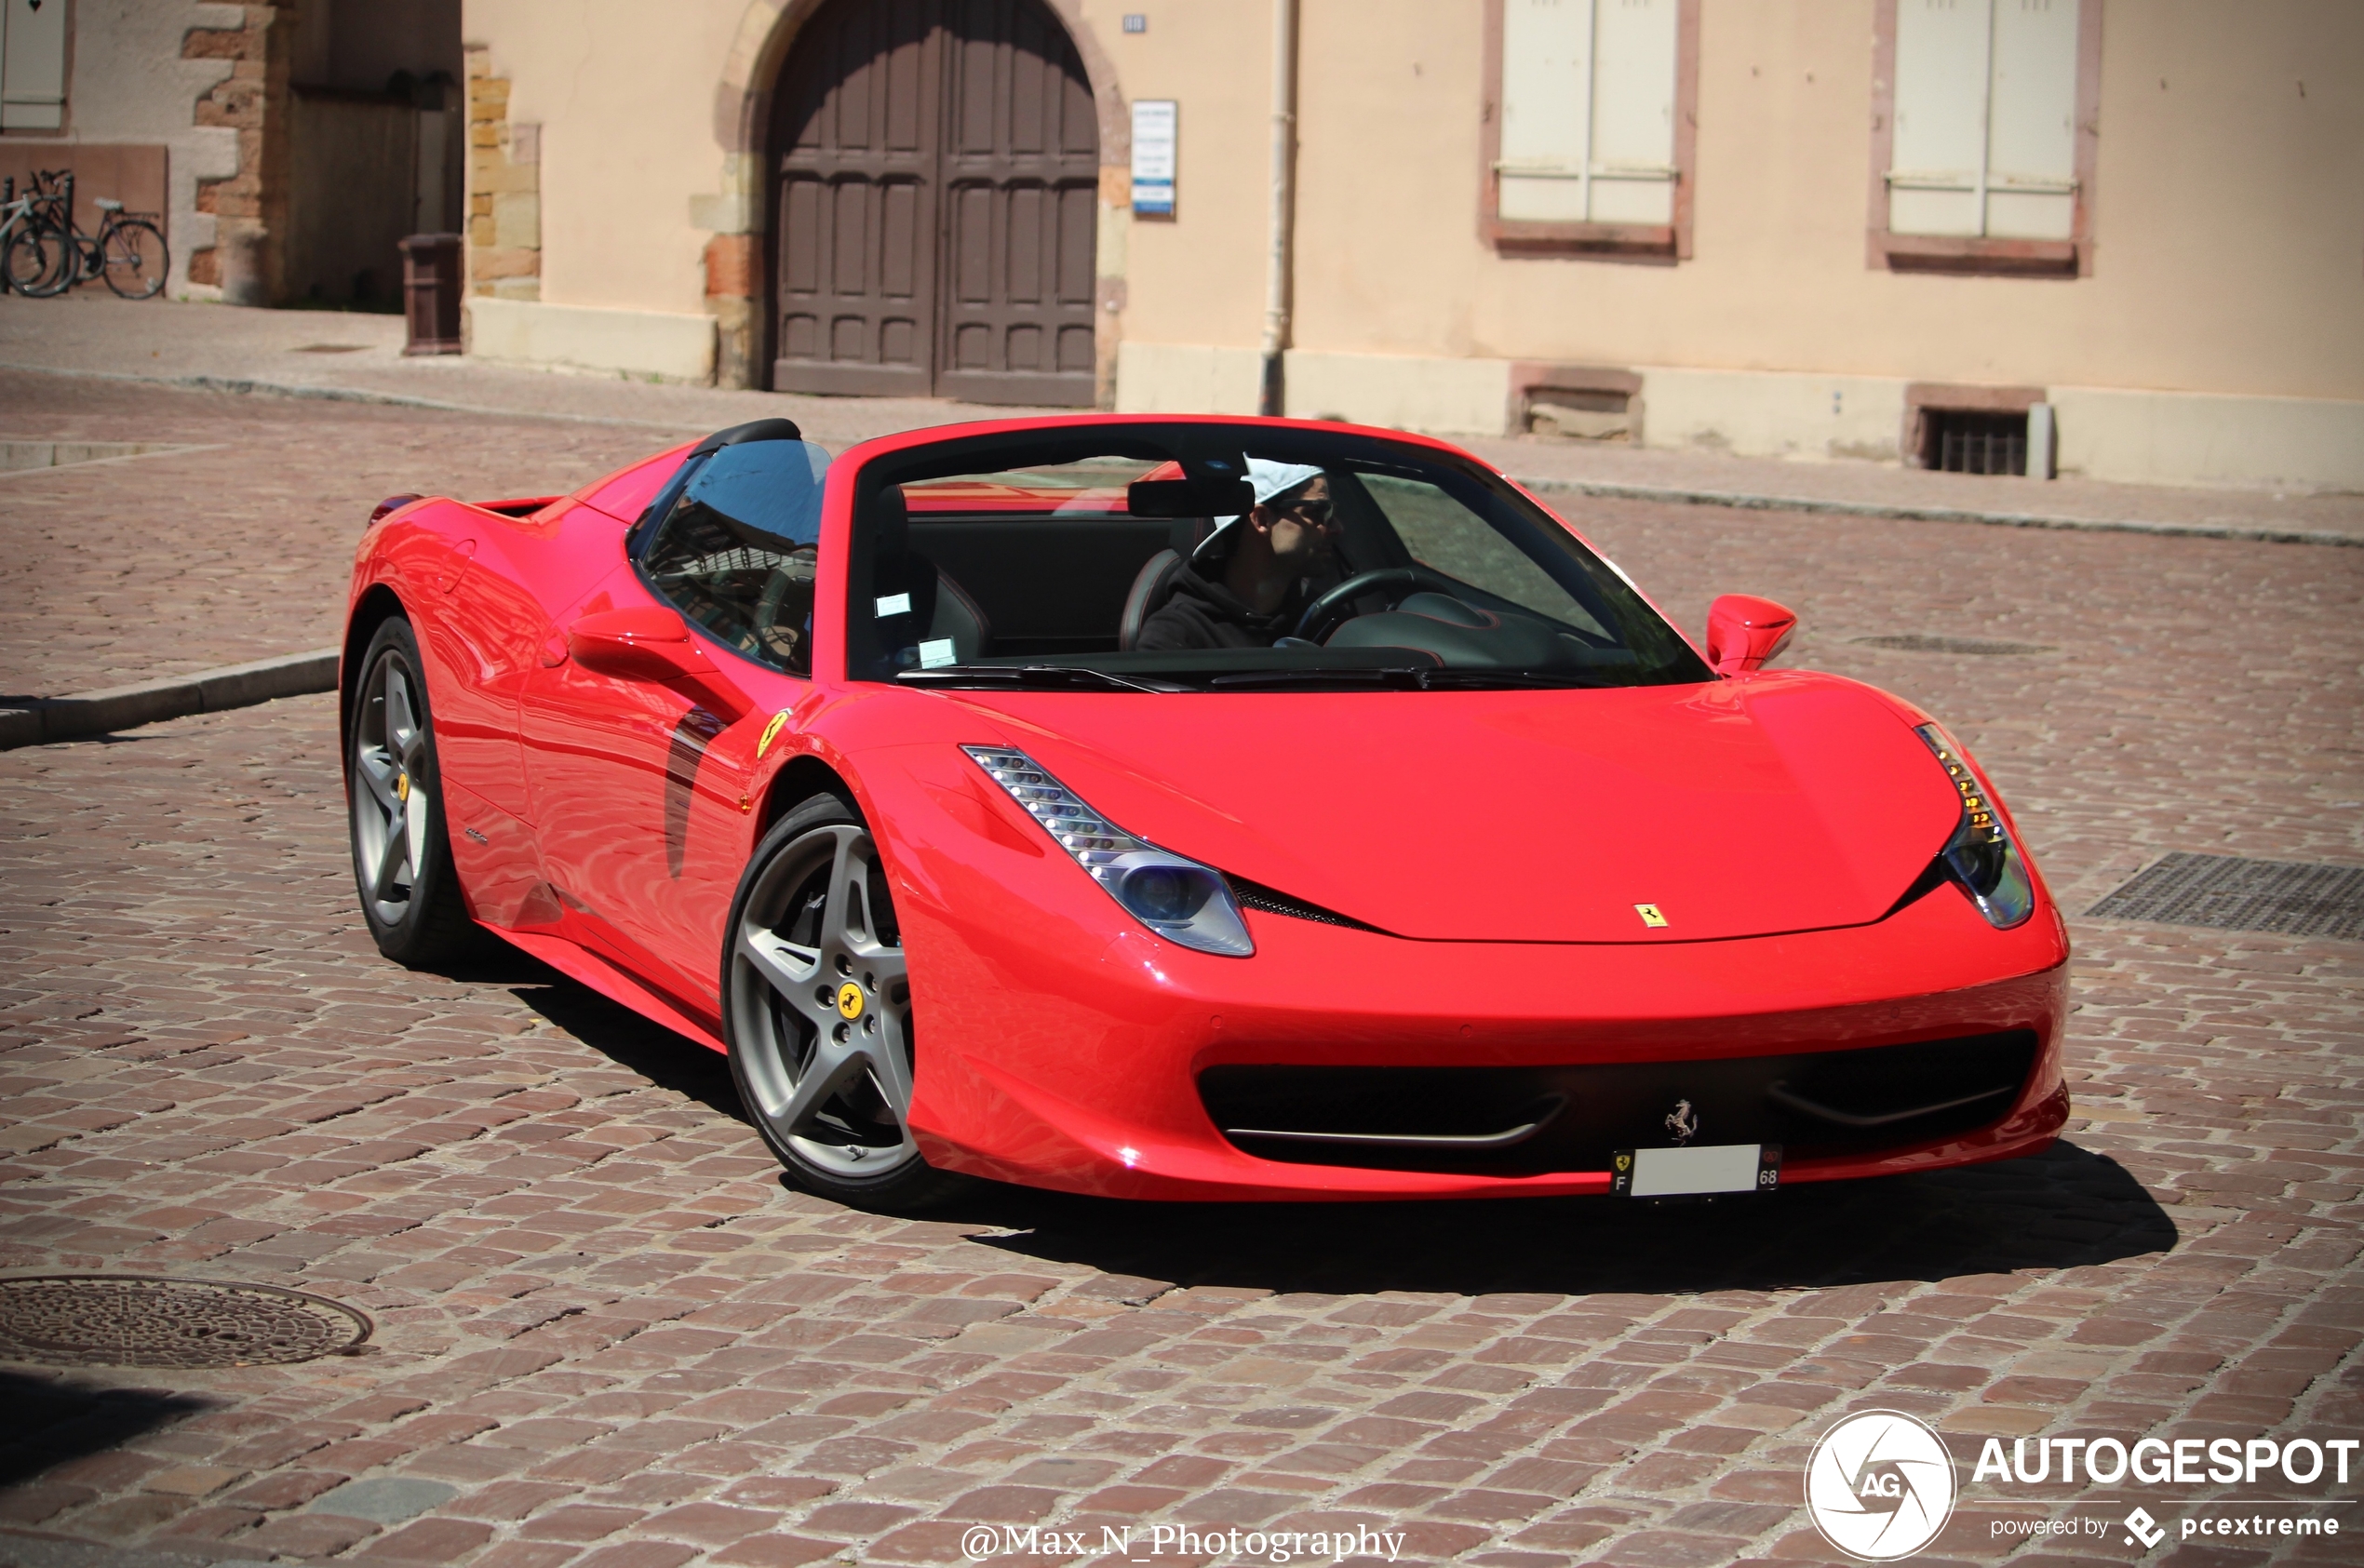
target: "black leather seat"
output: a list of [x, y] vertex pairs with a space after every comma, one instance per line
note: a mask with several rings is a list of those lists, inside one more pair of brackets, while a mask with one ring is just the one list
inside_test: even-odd
[[1118, 637], [1120, 651], [1135, 650], [1144, 622], [1169, 598], [1175, 579], [1187, 563], [1177, 551], [1168, 548], [1154, 555], [1142, 566], [1129, 591], [1122, 611]]
[[879, 617], [879, 629], [892, 663], [917, 665], [917, 646], [927, 641], [950, 641], [954, 663], [968, 663], [989, 652], [992, 635], [990, 621], [976, 600], [910, 543], [908, 509], [899, 487], [883, 488], [871, 506], [874, 593], [881, 602], [899, 595], [907, 596], [909, 610]]
[[1173, 529], [1173, 545], [1148, 557], [1137, 573], [1122, 610], [1117, 642], [1121, 651], [1135, 651], [1143, 624], [1168, 600], [1177, 573], [1185, 567], [1201, 565], [1218, 531], [1212, 518], [1177, 520]]

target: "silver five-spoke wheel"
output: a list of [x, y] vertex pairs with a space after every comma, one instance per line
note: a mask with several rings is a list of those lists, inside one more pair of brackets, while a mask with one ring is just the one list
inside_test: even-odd
[[427, 731], [420, 719], [413, 673], [397, 654], [389, 650], [369, 671], [368, 683], [358, 695], [354, 749], [354, 839], [357, 871], [364, 896], [381, 923], [399, 923], [415, 891], [422, 857], [414, 847], [426, 842], [428, 793], [412, 783], [423, 771]]
[[908, 970], [876, 842], [853, 808], [834, 797], [820, 797], [799, 807], [768, 834], [750, 861], [730, 918], [725, 970], [728, 1042], [742, 1099], [766, 1142], [802, 1184], [824, 1194], [879, 1207], [912, 1207], [941, 1195], [949, 1184], [922, 1159], [907, 1126], [915, 1062]]
[[408, 622], [396, 617], [381, 624], [362, 658], [347, 717], [347, 779], [356, 880], [365, 918], [383, 954], [410, 965], [429, 965], [457, 957], [472, 944], [477, 931], [465, 909], [446, 838], [430, 712], [417, 644]]

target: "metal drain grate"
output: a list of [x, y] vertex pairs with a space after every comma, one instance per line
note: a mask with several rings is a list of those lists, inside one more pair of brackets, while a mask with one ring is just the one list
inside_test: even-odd
[[1860, 637], [1849, 639], [1853, 644], [1902, 651], [1976, 656], [2020, 656], [2056, 651], [2052, 645], [1927, 634], [1894, 634]]
[[2088, 917], [2137, 920], [2364, 941], [2364, 868], [2170, 852], [2091, 906]]
[[353, 1349], [366, 1340], [372, 1325], [362, 1314], [327, 1298], [273, 1287], [136, 1276], [65, 1275], [0, 1280], [0, 1360], [48, 1364], [196, 1368], [296, 1362]]

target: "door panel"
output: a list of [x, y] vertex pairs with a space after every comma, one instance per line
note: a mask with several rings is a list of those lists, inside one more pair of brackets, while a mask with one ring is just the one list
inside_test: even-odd
[[1088, 406], [1094, 398], [1094, 301], [1098, 146], [1095, 103], [1072, 43], [1041, 0], [838, 0], [813, 17], [793, 52], [776, 95], [778, 329], [774, 388], [847, 394], [948, 395], [998, 403]]
[[[589, 670], [570, 657], [533, 675], [522, 704], [522, 730], [544, 873], [564, 910], [564, 934], [594, 947], [697, 1017], [715, 1013], [721, 921], [745, 853], [747, 817], [739, 808], [765, 714], [730, 719], [665, 683], [618, 677]], [[565, 618], [657, 603], [628, 565], [621, 567]]]

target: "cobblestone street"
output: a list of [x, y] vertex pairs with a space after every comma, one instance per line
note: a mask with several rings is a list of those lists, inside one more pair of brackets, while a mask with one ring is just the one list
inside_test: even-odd
[[[0, 1365], [0, 1565], [35, 1534], [161, 1554], [498, 1568], [788, 1568], [810, 1561], [960, 1563], [976, 1525], [1044, 1527], [1012, 1561], [1098, 1561], [1104, 1527], [1133, 1526], [1135, 1561], [1246, 1562], [1229, 1537], [1148, 1548], [1151, 1530], [1369, 1532], [1397, 1539], [1394, 1561], [1526, 1567], [1838, 1561], [1800, 1507], [1807, 1455], [1840, 1414], [1876, 1408], [1916, 1414], [1947, 1435], [1965, 1494], [1925, 1561], [2135, 1561], [2116, 1525], [2137, 1504], [2169, 1524], [2222, 1497], [2294, 1499], [2364, 1533], [2364, 1462], [2305, 1485], [1971, 1483], [1984, 1438], [2364, 1438], [2364, 944], [2076, 918], [2069, 1133], [2038, 1159], [1707, 1206], [1654, 1208], [1603, 1199], [1244, 1209], [1138, 1207], [997, 1189], [920, 1222], [866, 1215], [798, 1193], [741, 1120], [724, 1064], [519, 955], [450, 976], [408, 972], [378, 958], [354, 905], [332, 699], [319, 695], [0, 756], [0, 1273], [126, 1271], [284, 1285], [346, 1302], [375, 1323], [365, 1352], [282, 1366], [181, 1373]], [[2072, 916], [2169, 850], [2364, 866], [2364, 550], [1777, 514], [1561, 497], [1562, 507], [1694, 634], [1718, 591], [1765, 593], [1803, 615], [1789, 663], [1836, 670], [1900, 691], [1946, 719], [1995, 774]], [[361, 518], [390, 489], [529, 494], [571, 489], [667, 440], [660, 431], [5, 377], [10, 435], [184, 443], [210, 449], [0, 480], [0, 690], [46, 694], [332, 643]], [[2167, 1539], [2149, 1561], [2357, 1561], [2352, 1542]], [[2023, 645], [2018, 652], [1911, 652], [1854, 640], [1911, 634]], [[2110, 1528], [2063, 1544], [2010, 1528], [2073, 1517]]]

